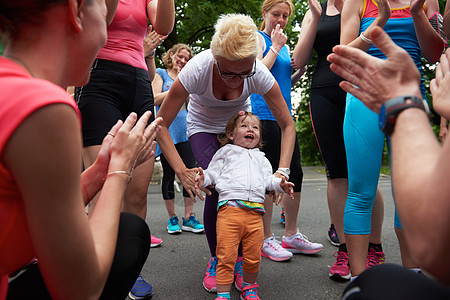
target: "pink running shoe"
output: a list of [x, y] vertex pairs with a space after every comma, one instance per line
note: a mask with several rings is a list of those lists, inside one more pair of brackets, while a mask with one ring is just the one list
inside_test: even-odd
[[366, 268], [369, 268], [376, 265], [385, 263], [385, 255], [383, 251], [377, 251], [373, 248], [369, 248], [367, 260]]
[[306, 236], [302, 234], [297, 230], [296, 234], [290, 237], [283, 236], [282, 241], [282, 246], [284, 249], [293, 253], [310, 254], [314, 254], [319, 252], [323, 249], [323, 245], [319, 243], [314, 243], [310, 242]]
[[235, 284], [236, 289], [240, 291], [242, 290], [243, 282], [243, 257], [240, 257], [238, 256], [235, 266], [234, 274]]
[[259, 285], [255, 283], [245, 287], [242, 289], [240, 299], [243, 300], [260, 300], [256, 289]]
[[151, 242], [150, 247], [152, 248], [160, 246], [162, 244], [163, 240], [159, 238], [153, 237], [155, 236], [150, 235], [151, 239]]
[[228, 300], [228, 298], [220, 296], [221, 297], [218, 297], [214, 300]]
[[351, 274], [349, 264], [348, 252], [338, 251], [332, 255], [336, 258], [336, 262], [330, 267], [329, 272], [329, 277], [334, 280], [348, 280], [351, 278]]
[[270, 259], [274, 261], [285, 261], [290, 259], [293, 255], [291, 252], [287, 251], [281, 246], [279, 241], [277, 240], [276, 239], [274, 235], [272, 235], [272, 237], [265, 239], [261, 251], [261, 255]]
[[216, 270], [218, 261], [218, 257], [213, 257], [209, 260], [207, 268], [203, 281], [203, 287], [209, 292], [213, 293], [217, 292], [216, 281]]

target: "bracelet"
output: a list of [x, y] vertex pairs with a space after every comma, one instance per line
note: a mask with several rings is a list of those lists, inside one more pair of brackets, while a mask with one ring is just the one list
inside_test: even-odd
[[370, 44], [373, 44], [372, 40], [366, 37], [363, 33], [362, 31], [359, 37], [363, 40], [361, 41], [365, 41], [363, 42]]
[[112, 175], [121, 174], [128, 175], [129, 177], [129, 179], [127, 183], [129, 183], [131, 181], [132, 177], [131, 173], [129, 173], [125, 171], [113, 171], [115, 172], [108, 173], [106, 176], [106, 178]]
[[287, 179], [285, 180], [289, 180], [289, 175], [284, 171], [279, 169], [274, 173], [278, 173], [282, 175]]
[[272, 50], [276, 55], [277, 57], [279, 54], [279, 52], [272, 46], [274, 45], [270, 46], [270, 50]]

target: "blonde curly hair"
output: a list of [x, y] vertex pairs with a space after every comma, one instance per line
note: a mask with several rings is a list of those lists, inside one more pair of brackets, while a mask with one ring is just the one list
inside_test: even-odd
[[257, 27], [251, 17], [241, 14], [227, 14], [220, 16], [215, 26], [215, 33], [212, 38], [210, 46], [211, 51], [214, 56], [215, 57], [219, 56], [232, 61], [240, 60], [252, 57], [256, 57], [258, 53], [259, 40], [257, 32]]

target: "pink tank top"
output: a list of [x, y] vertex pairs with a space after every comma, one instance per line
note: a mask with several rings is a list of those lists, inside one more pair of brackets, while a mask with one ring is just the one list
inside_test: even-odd
[[106, 44], [100, 51], [97, 58], [104, 59], [129, 65], [147, 70], [147, 68], [144, 57], [143, 40], [147, 31], [148, 26], [147, 9], [147, 5], [153, 0], [120, 0], [113, 20], [107, 29], [108, 38]]

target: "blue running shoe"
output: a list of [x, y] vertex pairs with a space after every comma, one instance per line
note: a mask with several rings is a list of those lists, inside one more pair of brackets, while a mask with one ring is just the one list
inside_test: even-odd
[[179, 225], [179, 221], [177, 216], [172, 216], [168, 221], [167, 229], [169, 234], [177, 234], [181, 233], [181, 230]]
[[183, 223], [182, 230], [184, 231], [188, 231], [196, 233], [200, 233], [204, 231], [204, 225], [203, 225], [196, 219], [195, 214], [192, 213], [190, 217], [187, 219], [185, 220], [183, 217]]
[[283, 208], [281, 211], [280, 223], [283, 225], [285, 225], [285, 211]]
[[151, 285], [144, 280], [141, 275], [139, 275], [134, 285], [129, 293], [128, 297], [134, 300], [145, 299], [151, 299], [153, 294], [153, 290]]

